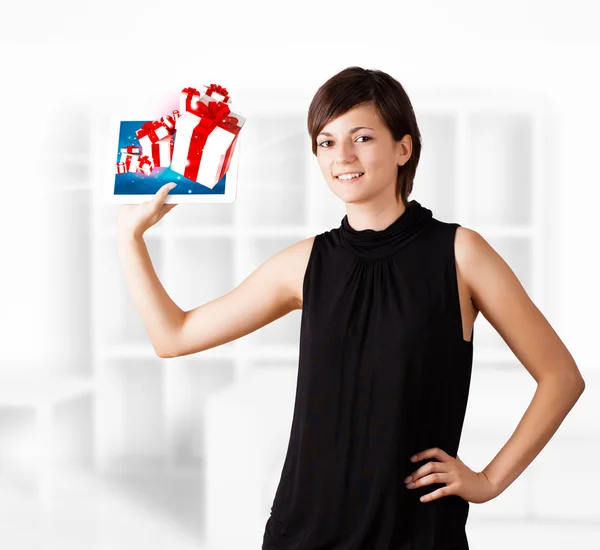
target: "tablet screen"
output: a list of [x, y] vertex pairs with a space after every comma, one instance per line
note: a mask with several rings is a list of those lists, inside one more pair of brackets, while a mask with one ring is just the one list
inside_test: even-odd
[[[212, 189], [198, 182], [189, 179], [168, 167], [154, 167], [149, 175], [138, 172], [127, 172], [119, 174], [115, 174], [114, 195], [154, 195], [160, 187], [169, 182], [176, 182], [178, 186], [169, 191], [169, 195], [225, 195], [227, 172]], [[130, 146], [141, 147], [135, 132], [140, 129], [146, 121], [121, 121], [120, 126], [118, 144], [115, 163], [119, 162], [121, 149]], [[177, 131], [174, 135], [175, 143], [177, 138]], [[141, 155], [146, 154], [142, 151]]]

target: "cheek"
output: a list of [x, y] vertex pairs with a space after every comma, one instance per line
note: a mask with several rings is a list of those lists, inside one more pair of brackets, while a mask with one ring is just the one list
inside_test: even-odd
[[381, 166], [385, 165], [387, 158], [379, 152], [374, 148], [368, 151], [364, 151], [360, 158], [361, 164], [367, 169], [374, 171], [380, 169]]
[[324, 158], [322, 157], [317, 157], [317, 159], [318, 165], [321, 171], [324, 175], [328, 173], [329, 173], [329, 164], [325, 162]]

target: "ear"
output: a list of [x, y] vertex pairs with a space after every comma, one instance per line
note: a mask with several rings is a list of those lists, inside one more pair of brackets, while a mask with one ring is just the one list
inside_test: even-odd
[[412, 152], [412, 138], [410, 134], [405, 134], [402, 138], [397, 144], [397, 162], [398, 166], [403, 166], [410, 159]]

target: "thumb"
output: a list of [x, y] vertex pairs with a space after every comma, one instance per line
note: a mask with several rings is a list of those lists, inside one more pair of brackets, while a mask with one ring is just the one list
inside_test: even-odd
[[162, 205], [165, 201], [167, 196], [171, 189], [173, 189], [177, 184], [174, 182], [169, 182], [161, 187], [156, 193], [155, 202], [157, 207]]
[[177, 185], [174, 181], [170, 181], [172, 182], [166, 183], [156, 192], [156, 197], [161, 203], [165, 202], [166, 198], [169, 193], [169, 191], [175, 187], [177, 187]]

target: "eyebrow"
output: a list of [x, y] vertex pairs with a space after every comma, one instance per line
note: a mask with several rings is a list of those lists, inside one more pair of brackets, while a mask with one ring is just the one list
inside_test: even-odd
[[[361, 126], [356, 127], [352, 128], [351, 128], [348, 133], [349, 134], [351, 134], [360, 129], [367, 129], [374, 130], [373, 128]], [[332, 134], [328, 132], [322, 132], [317, 135], [333, 136], [332, 135]]]

